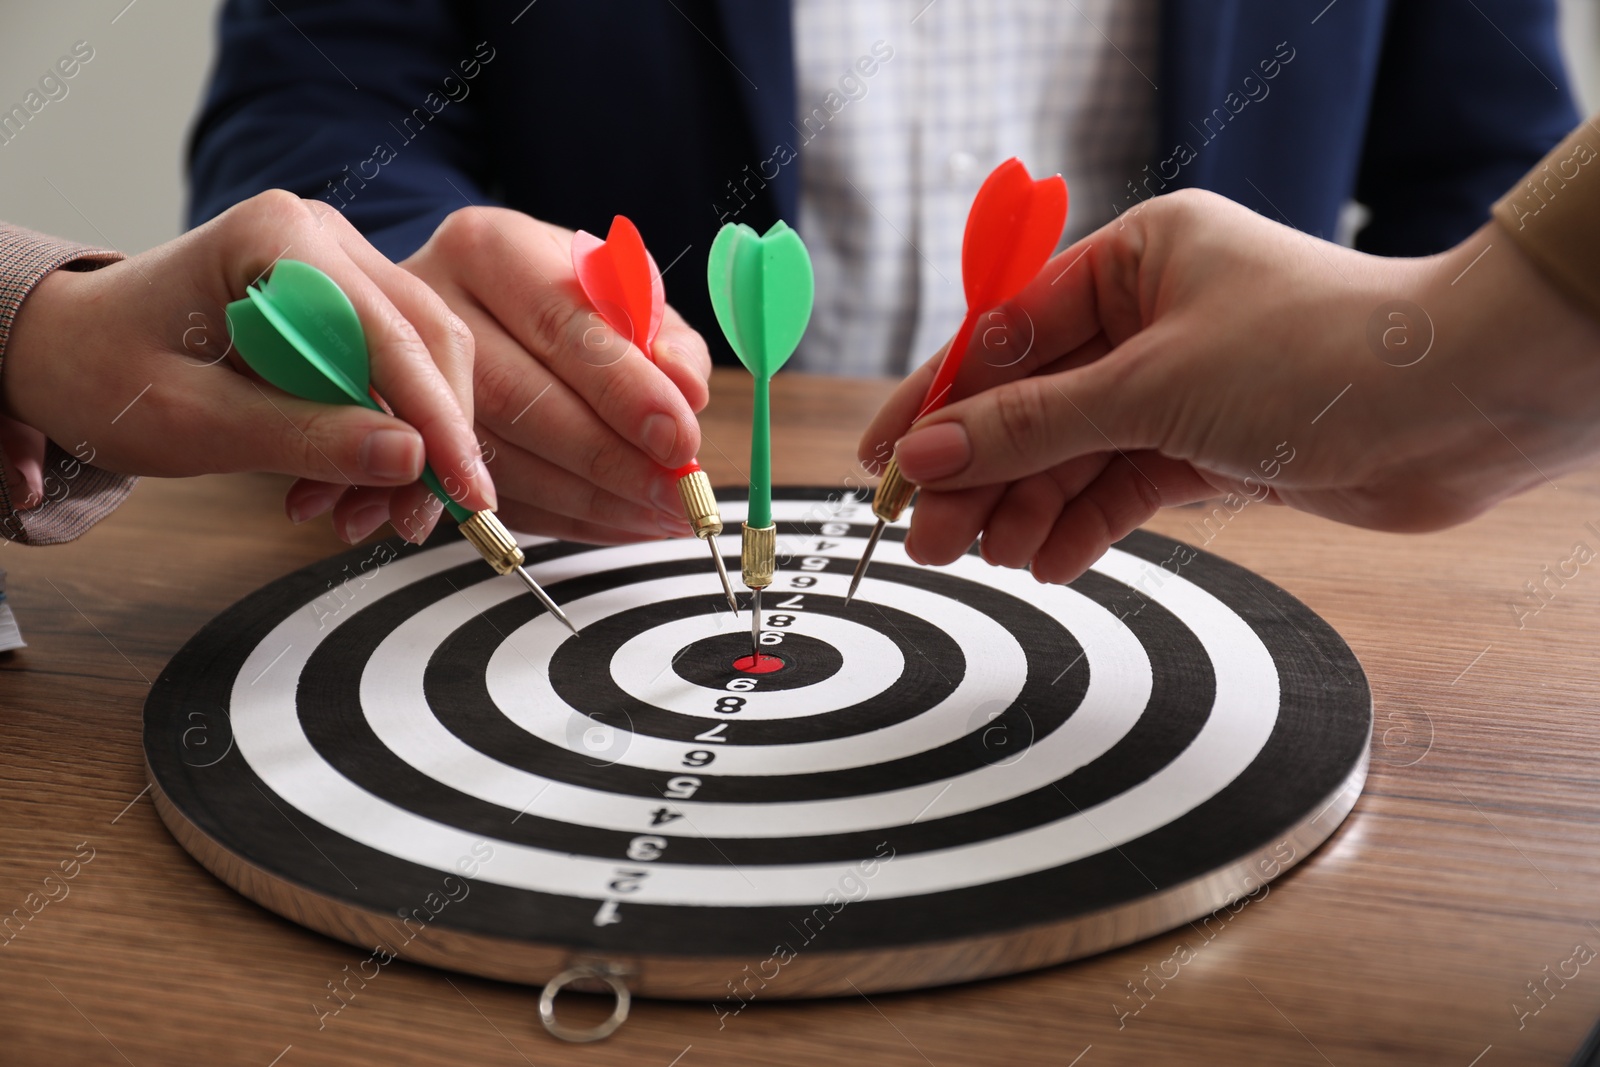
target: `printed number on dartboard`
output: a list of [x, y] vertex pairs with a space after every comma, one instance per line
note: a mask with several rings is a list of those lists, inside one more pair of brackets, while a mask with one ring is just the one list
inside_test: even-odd
[[[649, 876], [649, 870], [619, 867], [614, 869], [611, 877], [606, 884], [607, 891], [620, 897], [635, 893], [642, 889]], [[649, 862], [657, 860], [668, 846], [668, 839], [655, 835], [640, 835], [631, 839], [626, 849], [627, 858], [637, 862]], [[606, 926], [621, 922], [623, 917], [619, 914], [619, 900], [609, 899], [603, 901], [592, 920], [594, 926]], [[667, 813], [667, 809], [661, 807], [656, 814]]]

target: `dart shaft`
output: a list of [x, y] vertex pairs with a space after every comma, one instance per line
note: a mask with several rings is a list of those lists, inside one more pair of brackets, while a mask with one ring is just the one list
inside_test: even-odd
[[935, 378], [931, 382], [922, 407], [915, 416], [919, 419], [939, 409], [947, 402], [973, 336], [981, 309], [969, 307], [957, 332], [945, 354]]
[[457, 523], [467, 523], [473, 516], [473, 512], [453, 500], [430, 466], [425, 465], [420, 480], [440, 501], [448, 512]]
[[750, 498], [747, 525], [759, 528], [771, 526], [770, 377], [756, 375], [754, 381], [750, 482]]

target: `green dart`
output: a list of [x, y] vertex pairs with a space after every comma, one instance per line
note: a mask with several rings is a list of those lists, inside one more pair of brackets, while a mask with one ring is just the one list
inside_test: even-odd
[[733, 350], [755, 379], [748, 516], [742, 531], [741, 571], [744, 584], [753, 591], [752, 666], [760, 660], [761, 591], [771, 584], [775, 569], [776, 531], [771, 512], [770, 383], [772, 375], [792, 356], [813, 311], [814, 284], [810, 256], [798, 235], [780, 220], [762, 236], [746, 224], [726, 224], [718, 233], [709, 252], [707, 273], [710, 298], [718, 321]]
[[[378, 411], [384, 410], [369, 392], [370, 372], [368, 350], [358, 313], [338, 284], [314, 266], [295, 260], [280, 260], [273, 268], [269, 280], [248, 287], [246, 297], [228, 304], [226, 313], [232, 344], [246, 363], [267, 382], [296, 397], [324, 404], [356, 404]], [[462, 533], [499, 575], [515, 573], [553, 615], [577, 635], [578, 631], [569, 618], [523, 567], [525, 558], [514, 537], [491, 511], [473, 512], [452, 500], [431, 467], [425, 466], [420, 479], [459, 525]]]

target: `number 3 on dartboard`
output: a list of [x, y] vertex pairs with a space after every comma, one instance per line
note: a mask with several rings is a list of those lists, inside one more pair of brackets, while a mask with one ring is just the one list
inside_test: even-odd
[[626, 852], [628, 858], [636, 861], [647, 862], [658, 859], [668, 845], [667, 838], [654, 835], [643, 835], [633, 838], [629, 843]]

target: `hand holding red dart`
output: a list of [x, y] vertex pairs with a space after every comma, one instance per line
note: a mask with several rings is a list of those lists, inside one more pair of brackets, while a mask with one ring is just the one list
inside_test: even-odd
[[[1021, 162], [1013, 157], [1000, 164], [981, 185], [967, 219], [963, 240], [962, 271], [967, 311], [934, 379], [917, 419], [943, 407], [966, 356], [980, 315], [1016, 296], [1039, 272], [1055, 250], [1065, 224], [1068, 206], [1068, 186], [1059, 174], [1034, 182]], [[896, 462], [891, 459], [874, 494], [873, 509], [877, 521], [849, 586], [846, 602], [853, 598], [886, 525], [897, 520], [917, 490], [901, 476]]]
[[[653, 345], [664, 315], [665, 303], [661, 274], [634, 224], [626, 216], [616, 215], [604, 241], [580, 229], [571, 241], [574, 270], [586, 297], [613, 331], [655, 361]], [[673, 471], [689, 522], [697, 537], [708, 543], [729, 604], [736, 613], [738, 608], [723, 559], [714, 539], [724, 529], [711, 485], [697, 461], [692, 461]]]

